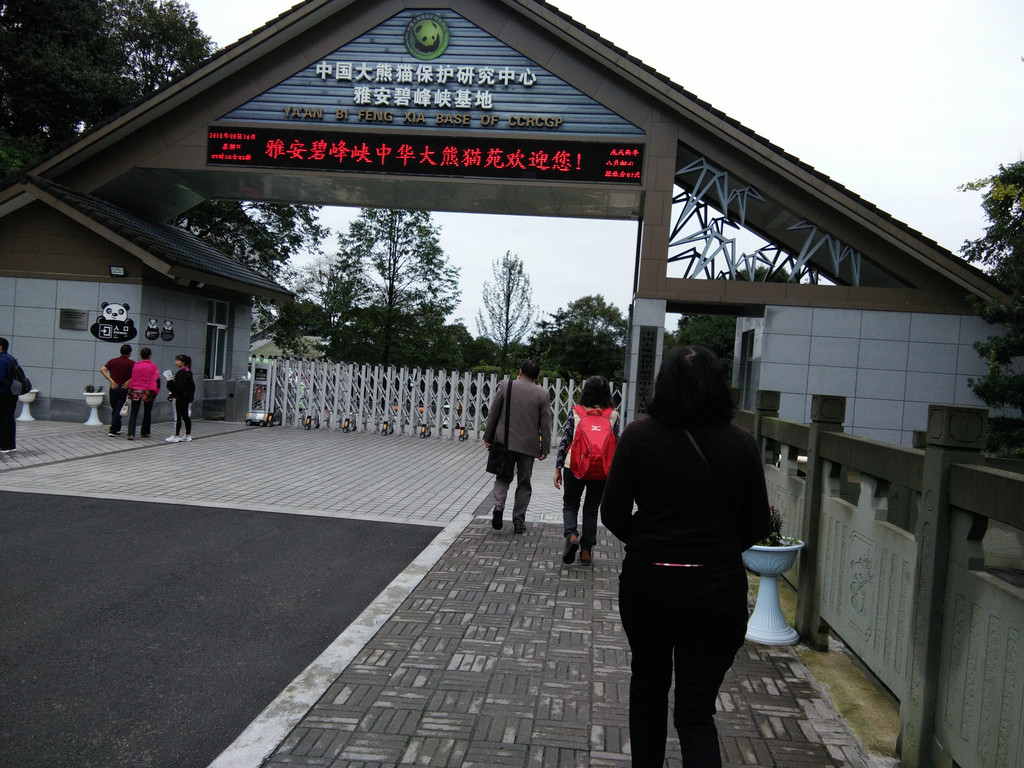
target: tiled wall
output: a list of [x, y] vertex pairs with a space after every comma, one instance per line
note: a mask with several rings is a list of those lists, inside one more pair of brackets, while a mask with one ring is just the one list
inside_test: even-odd
[[737, 363], [740, 352], [739, 339], [743, 331], [754, 330], [753, 381], [756, 388], [781, 391], [781, 418], [809, 422], [811, 394], [832, 394], [847, 396], [846, 432], [895, 444], [911, 445], [913, 431], [925, 429], [928, 405], [934, 403], [985, 406], [968, 388], [968, 378], [984, 376], [987, 367], [971, 345], [996, 331], [979, 318], [971, 316], [792, 307], [767, 307], [764, 318], [739, 318], [737, 329]]
[[[32, 412], [38, 418], [57, 420], [84, 420], [89, 414], [81, 394], [86, 384], [108, 386], [98, 369], [119, 353], [120, 343], [100, 341], [88, 330], [69, 330], [59, 328], [60, 309], [73, 309], [87, 312], [89, 326], [97, 320], [102, 302], [127, 304], [138, 335], [129, 342], [133, 348], [133, 358], [138, 359], [138, 348], [145, 346], [152, 348], [152, 358], [161, 370], [172, 369], [174, 356], [182, 352], [191, 355], [196, 373], [197, 399], [202, 399], [207, 316], [207, 298], [201, 294], [113, 281], [105, 283], [0, 277], [0, 335], [9, 339], [12, 353], [24, 368], [38, 394]], [[232, 303], [234, 324], [229, 361], [230, 377], [245, 377], [252, 310], [247, 302]], [[144, 336], [150, 318], [155, 320], [161, 334], [167, 321], [173, 325], [173, 338], [149, 340]], [[161, 397], [158, 416], [163, 419], [170, 414], [170, 406]]]

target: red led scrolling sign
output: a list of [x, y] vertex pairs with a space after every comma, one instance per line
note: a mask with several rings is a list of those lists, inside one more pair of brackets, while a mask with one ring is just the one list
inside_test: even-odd
[[318, 170], [507, 179], [562, 180], [638, 185], [642, 181], [643, 145], [623, 142], [598, 142], [482, 137], [451, 137], [292, 130], [262, 127], [258, 128], [210, 128], [208, 134], [207, 165]]

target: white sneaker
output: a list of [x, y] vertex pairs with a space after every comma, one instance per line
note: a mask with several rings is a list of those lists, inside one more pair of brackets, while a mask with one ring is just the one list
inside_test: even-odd
[[171, 443], [176, 443], [182, 441], [180, 440], [182, 439], [177, 436], [173, 435], [169, 437], [164, 441]]
[[181, 443], [182, 442], [187, 442], [192, 441], [192, 440], [191, 436], [186, 435], [186, 436], [180, 438]]

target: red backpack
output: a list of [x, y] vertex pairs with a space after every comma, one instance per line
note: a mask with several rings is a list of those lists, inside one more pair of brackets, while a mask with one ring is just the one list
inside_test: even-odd
[[570, 470], [579, 480], [603, 480], [607, 479], [616, 445], [616, 439], [610, 419], [613, 409], [587, 409], [581, 405], [577, 405], [572, 409], [581, 418], [575, 429], [574, 436], [570, 451]]

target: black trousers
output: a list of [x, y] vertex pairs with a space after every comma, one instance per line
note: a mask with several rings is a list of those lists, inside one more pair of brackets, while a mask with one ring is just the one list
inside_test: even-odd
[[189, 413], [189, 407], [190, 403], [175, 398], [174, 402], [176, 417], [175, 435], [179, 437], [183, 421], [184, 423], [186, 436], [191, 434], [192, 423]]
[[112, 414], [109, 432], [113, 433], [117, 433], [121, 431], [122, 425], [122, 417], [120, 412], [128, 396], [128, 391], [127, 387], [115, 388], [111, 387], [108, 395]]
[[[571, 533], [580, 536], [580, 547], [585, 550], [590, 550], [595, 546], [600, 505], [606, 480], [579, 480], [569, 468], [565, 467], [562, 472], [563, 484], [563, 533], [567, 538]], [[584, 491], [586, 495], [583, 504], [582, 536], [579, 530], [579, 510]]]
[[667, 701], [675, 666], [674, 724], [679, 736], [684, 768], [721, 768], [721, 757], [714, 717], [718, 690], [744, 639], [747, 619], [747, 581], [739, 554], [734, 562], [696, 567], [674, 567], [624, 561], [620, 581], [620, 616], [632, 651], [629, 724], [633, 768], [663, 768], [667, 731]]
[[128, 429], [128, 435], [133, 437], [135, 434], [140, 406], [143, 413], [140, 432], [141, 436], [146, 437], [150, 435], [151, 425], [151, 415], [153, 404], [152, 400], [148, 402], [135, 400], [131, 402]]
[[0, 398], [0, 450], [10, 450], [16, 448], [16, 425], [15, 412], [19, 397], [10, 393], [1, 393]]

